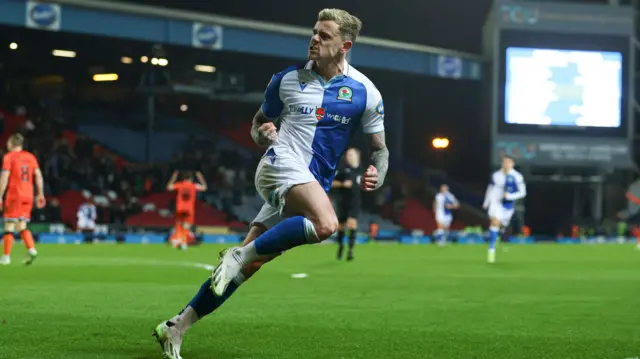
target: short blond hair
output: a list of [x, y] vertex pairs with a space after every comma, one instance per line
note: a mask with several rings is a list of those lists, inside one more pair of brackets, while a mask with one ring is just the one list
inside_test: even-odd
[[346, 39], [355, 42], [362, 28], [362, 21], [357, 17], [352, 15], [346, 11], [341, 9], [331, 9], [327, 8], [320, 11], [318, 15], [318, 21], [335, 21], [339, 27], [340, 33], [343, 39]]
[[24, 142], [24, 138], [22, 134], [18, 133], [15, 133], [9, 137], [9, 141], [13, 147], [19, 147], [23, 146]]

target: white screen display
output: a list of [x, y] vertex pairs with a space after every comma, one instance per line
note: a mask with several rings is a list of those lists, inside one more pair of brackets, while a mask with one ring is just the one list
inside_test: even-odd
[[505, 122], [510, 124], [542, 125], [555, 126], [616, 128], [621, 126], [622, 54], [615, 52], [584, 51], [510, 47], [506, 51], [505, 114]]

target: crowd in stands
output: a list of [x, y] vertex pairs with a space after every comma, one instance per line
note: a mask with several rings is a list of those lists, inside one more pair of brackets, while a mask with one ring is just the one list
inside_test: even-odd
[[[247, 159], [229, 150], [219, 150], [213, 137], [203, 140], [192, 137], [187, 140], [181, 153], [177, 153], [169, 163], [143, 164], [131, 163], [84, 136], [73, 131], [73, 124], [65, 118], [63, 110], [57, 101], [39, 101], [29, 105], [7, 106], [0, 112], [0, 123], [3, 135], [19, 132], [25, 136], [27, 149], [37, 157], [45, 179], [45, 192], [49, 200], [46, 208], [33, 212], [33, 221], [50, 223], [62, 221], [59, 197], [67, 191], [88, 191], [93, 196], [101, 195], [113, 200], [98, 203], [98, 223], [108, 223], [123, 224], [129, 216], [141, 212], [140, 199], [151, 194], [166, 191], [166, 182], [174, 170], [202, 171], [209, 185], [209, 189], [201, 198], [213, 206], [228, 213], [233, 221], [232, 205], [244, 202], [247, 196], [255, 195], [253, 188], [254, 169], [260, 155], [257, 151], [255, 158]], [[12, 127], [6, 124], [6, 117], [12, 117]], [[0, 154], [5, 154], [4, 145]]]
[[[70, 191], [87, 193], [86, 200], [94, 202], [97, 208], [97, 223], [125, 224], [128, 218], [144, 211], [144, 198], [154, 194], [166, 192], [166, 183], [174, 170], [201, 171], [208, 183], [208, 191], [201, 194], [200, 199], [219, 211], [225, 212], [227, 221], [237, 221], [233, 208], [256, 198], [253, 178], [262, 151], [252, 148], [252, 156], [243, 156], [218, 144], [216, 136], [189, 137], [185, 142], [182, 150], [167, 162], [150, 164], [134, 163], [77, 132], [77, 124], [66, 116], [64, 105], [56, 96], [43, 96], [41, 100], [8, 102], [6, 96], [0, 105], [0, 128], [5, 140], [10, 133], [19, 132], [25, 136], [27, 149], [37, 157], [45, 179], [45, 193], [48, 199], [47, 207], [39, 210], [35, 208], [32, 218], [33, 222], [50, 223], [63, 222], [73, 229], [75, 222], [75, 209], [62, 208], [69, 202], [64, 195]], [[395, 222], [401, 222], [400, 217], [406, 206], [406, 199], [414, 196], [417, 190], [392, 173], [388, 178], [383, 189], [363, 198], [365, 207], [372, 212], [385, 214]], [[97, 197], [107, 198], [107, 201], [92, 201]], [[238, 133], [239, 138], [250, 136]], [[79, 201], [75, 199], [74, 204], [77, 208]]]

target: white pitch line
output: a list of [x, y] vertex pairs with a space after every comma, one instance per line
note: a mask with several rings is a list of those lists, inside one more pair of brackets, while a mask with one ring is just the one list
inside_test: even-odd
[[204, 263], [181, 261], [167, 261], [145, 258], [123, 257], [50, 257], [42, 258], [37, 262], [39, 266], [53, 265], [58, 266], [109, 266], [128, 265], [151, 266], [175, 266], [199, 268], [210, 271], [214, 270], [214, 266]]

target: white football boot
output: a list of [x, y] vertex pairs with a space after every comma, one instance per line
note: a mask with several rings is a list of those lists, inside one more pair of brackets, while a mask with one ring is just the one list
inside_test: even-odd
[[10, 265], [11, 261], [9, 256], [5, 255], [3, 255], [0, 259], [0, 265]]
[[163, 352], [163, 359], [183, 359], [180, 355], [180, 349], [182, 341], [183, 334], [175, 325], [171, 326], [167, 325], [167, 320], [158, 325], [154, 330], [153, 335], [162, 348]]
[[215, 296], [222, 296], [230, 283], [240, 272], [243, 267], [243, 263], [241, 259], [240, 247], [232, 247], [220, 253], [220, 262], [212, 273], [212, 289]]
[[495, 249], [489, 249], [488, 252], [487, 262], [490, 263], [495, 263], [495, 258], [496, 252], [495, 254]]

